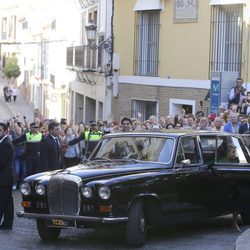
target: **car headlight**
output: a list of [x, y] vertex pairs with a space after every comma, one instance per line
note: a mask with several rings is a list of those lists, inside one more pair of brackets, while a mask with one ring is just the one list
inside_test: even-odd
[[36, 193], [39, 195], [45, 195], [45, 186], [41, 184], [39, 184], [35, 186]]
[[111, 195], [111, 191], [109, 187], [107, 186], [101, 186], [98, 191], [99, 195], [101, 199], [107, 200], [109, 199]]
[[86, 198], [91, 198], [93, 195], [92, 189], [89, 187], [83, 187], [82, 190], [82, 195]]
[[23, 183], [21, 186], [20, 190], [23, 195], [27, 196], [31, 194], [31, 188], [29, 184], [27, 183]]

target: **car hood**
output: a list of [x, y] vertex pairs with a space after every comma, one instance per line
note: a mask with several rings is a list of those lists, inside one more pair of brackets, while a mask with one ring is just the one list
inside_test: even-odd
[[80, 164], [76, 166], [65, 169], [56, 170], [52, 171], [45, 172], [30, 176], [25, 179], [28, 183], [29, 181], [36, 182], [45, 182], [49, 180], [52, 176], [65, 174], [69, 174], [78, 176], [82, 178], [84, 182], [109, 178], [113, 178], [117, 177], [137, 174], [148, 173], [152, 172], [159, 171], [159, 169], [163, 169], [170, 168], [170, 166], [166, 164], [143, 162], [136, 163], [126, 162], [92, 162], [85, 164]]

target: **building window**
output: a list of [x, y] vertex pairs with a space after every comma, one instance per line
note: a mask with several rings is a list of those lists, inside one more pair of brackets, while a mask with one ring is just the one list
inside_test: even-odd
[[96, 26], [97, 24], [97, 15], [98, 17], [97, 13], [98, 14], [97, 10], [90, 10], [88, 14], [88, 22], [90, 23], [91, 22], [95, 24]]
[[7, 19], [8, 18], [4, 17], [2, 19], [2, 38], [3, 40], [7, 39]]
[[9, 32], [8, 37], [11, 39], [15, 40], [16, 36], [16, 16], [11, 16], [9, 26]]
[[[105, 55], [104, 51], [105, 52], [102, 48], [102, 47], [98, 49], [98, 57], [97, 66], [98, 68], [102, 68], [103, 66], [103, 60]], [[101, 44], [104, 40], [104, 36], [102, 35], [101, 34], [98, 38], [98, 44]]]
[[67, 48], [66, 59], [66, 65], [69, 66], [73, 66], [74, 65], [73, 62], [74, 57], [73, 59], [74, 48], [73, 47], [69, 47]]
[[160, 22], [159, 24], [160, 16], [160, 11], [137, 11], [137, 17], [135, 33], [135, 47], [134, 70], [134, 74], [142, 76], [158, 76], [158, 65], [159, 61], [158, 57], [159, 49], [159, 32]]
[[28, 27], [28, 22], [27, 21], [23, 21], [22, 24], [22, 29], [27, 29]]
[[233, 4], [231, 5], [216, 5], [212, 6], [211, 25], [211, 41], [210, 64], [210, 71], [230, 71], [241, 72], [242, 60], [242, 38], [243, 16], [243, 4]]
[[55, 88], [55, 75], [51, 74], [50, 75], [50, 81], [52, 84], [53, 88]]
[[137, 117], [138, 112], [141, 113], [142, 117], [141, 116], [142, 121], [148, 120], [151, 115], [156, 115], [154, 116], [158, 117], [158, 102], [154, 101], [136, 100], [132, 100], [132, 106], [131, 117]]
[[53, 20], [51, 24], [51, 28], [52, 30], [56, 30], [56, 20]]
[[84, 45], [86, 42], [85, 26], [86, 24], [86, 12], [82, 12], [84, 13], [81, 13], [81, 24], [80, 31], [81, 45]]
[[99, 101], [98, 102], [98, 120], [103, 120], [103, 103]]

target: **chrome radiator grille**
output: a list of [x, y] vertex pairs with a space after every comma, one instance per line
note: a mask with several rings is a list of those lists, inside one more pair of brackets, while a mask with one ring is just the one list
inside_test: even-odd
[[80, 210], [80, 194], [79, 189], [82, 184], [82, 181], [80, 177], [72, 175], [66, 174], [59, 174], [54, 176], [49, 180], [48, 189], [48, 200], [49, 210], [51, 214], [77, 215], [79, 214]]

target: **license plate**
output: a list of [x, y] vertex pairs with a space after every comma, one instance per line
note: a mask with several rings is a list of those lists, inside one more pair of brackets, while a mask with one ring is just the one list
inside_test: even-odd
[[70, 220], [72, 221], [61, 219], [49, 219], [51, 220], [46, 220], [46, 226], [53, 227], [76, 227], [76, 225], [75, 221]]

